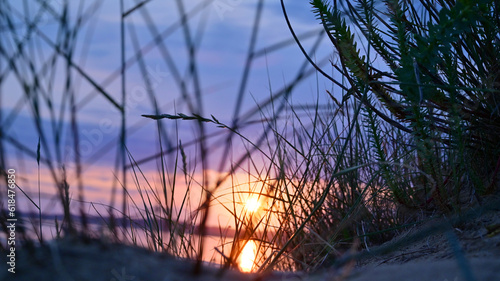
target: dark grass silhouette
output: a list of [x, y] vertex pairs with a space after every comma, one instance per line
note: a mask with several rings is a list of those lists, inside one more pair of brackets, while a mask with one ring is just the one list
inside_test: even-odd
[[[17, 163], [38, 163], [39, 170], [48, 171], [64, 216], [54, 219], [55, 236], [43, 235], [41, 194], [25, 193], [22, 180], [16, 187], [27, 198], [37, 214], [19, 223], [18, 236], [27, 253], [19, 262], [29, 264], [46, 259], [50, 261], [48, 276], [71, 274], [72, 266], [64, 263], [65, 256], [94, 255], [85, 245], [116, 259], [116, 263], [100, 266], [101, 280], [108, 280], [130, 265], [119, 259], [124, 252], [146, 258], [151, 254], [126, 245], [139, 246], [168, 255], [167, 261], [176, 268], [174, 258], [185, 258], [186, 272], [203, 277], [204, 240], [208, 234], [207, 223], [213, 205], [221, 203], [224, 183], [233, 182], [229, 192], [234, 202], [223, 206], [234, 219], [236, 228], [228, 238], [221, 224], [218, 260], [224, 271], [234, 267], [247, 240], [258, 241], [255, 270], [262, 273], [274, 270], [296, 270], [319, 273], [305, 278], [323, 278], [323, 273], [342, 276], [342, 270], [349, 272], [351, 260], [361, 261], [375, 253], [386, 254], [423, 238], [451, 230], [432, 225], [395, 244], [377, 247], [407, 229], [444, 215], [452, 227], [474, 218], [484, 201], [498, 192], [499, 152], [498, 67], [499, 39], [498, 6], [494, 0], [477, 3], [441, 1], [436, 5], [427, 1], [411, 3], [365, 1], [343, 2], [310, 1], [323, 28], [297, 35], [282, 0], [283, 13], [292, 35], [289, 40], [258, 48], [265, 0], [255, 1], [255, 12], [231, 118], [223, 122], [209, 109], [197, 54], [200, 50], [206, 11], [221, 3], [200, 0], [194, 6], [180, 0], [172, 2], [178, 17], [167, 27], [156, 21], [148, 8], [149, 1], [137, 2], [128, 8], [120, 1], [120, 63], [107, 77], [98, 79], [84, 69], [89, 50], [88, 41], [95, 27], [93, 19], [102, 3], [98, 1], [80, 5], [70, 2], [37, 1], [35, 13], [8, 2], [0, 3], [2, 41], [0, 45], [1, 66], [0, 83], [12, 78], [20, 89], [18, 102], [12, 109], [0, 109], [0, 166], [6, 182], [13, 155], [19, 155]], [[302, 62], [293, 81], [277, 91], [269, 81], [269, 99], [255, 100], [255, 107], [244, 107], [253, 67], [257, 60], [297, 44], [305, 56], [293, 58]], [[95, 99], [103, 99], [119, 124], [117, 132], [89, 157], [83, 158], [81, 112]], [[97, 163], [109, 150], [114, 153], [114, 179], [110, 204], [99, 210], [85, 199], [86, 169]], [[162, 90], [151, 75], [147, 55], [155, 51], [174, 82], [180, 98], [175, 106], [160, 104]], [[324, 94], [332, 99], [326, 103], [296, 104], [292, 98], [298, 86], [313, 75], [324, 78], [333, 86]], [[242, 172], [262, 187], [252, 191], [265, 202], [263, 214], [255, 215], [236, 208], [236, 199], [247, 195], [232, 178]], [[133, 68], [140, 72], [150, 110], [139, 119], [130, 117], [132, 92], [126, 85]], [[134, 155], [128, 141], [142, 126], [156, 124], [157, 151], [152, 155]], [[30, 115], [40, 142], [19, 139], [12, 125], [26, 113]], [[330, 55], [318, 60], [315, 54], [325, 36], [334, 48], [330, 71], [325, 71]], [[167, 42], [178, 31], [185, 43], [184, 58], [173, 52]], [[153, 185], [143, 168], [150, 163], [156, 163], [160, 187]], [[136, 18], [142, 19], [152, 39], [145, 43], [140, 38]], [[97, 235], [87, 211], [90, 205], [102, 218]], [[5, 192], [1, 192], [3, 233], [8, 236]], [[192, 125], [192, 134], [188, 141], [179, 137], [179, 127]], [[133, 275], [142, 278], [165, 275], [138, 268]], [[473, 280], [474, 267], [461, 267], [466, 280]], [[235, 154], [234, 144], [237, 140], [245, 143], [245, 151]], [[63, 77], [62, 95], [54, 95], [58, 81], [55, 77]], [[79, 87], [82, 82], [91, 86], [92, 91], [83, 94]], [[182, 188], [186, 188], [181, 202], [172, 196]], [[47, 25], [57, 26], [57, 36], [50, 35]], [[308, 50], [302, 46], [307, 38], [315, 38]], [[458, 252], [452, 257], [460, 263], [467, 259]], [[41, 43], [49, 51], [42, 55], [36, 52]], [[68, 240], [82, 243], [82, 248], [68, 246]], [[120, 85], [118, 94], [109, 90], [114, 83]], [[72, 186], [68, 184], [68, 173], [75, 175]], [[194, 196], [201, 198], [195, 205], [188, 199]], [[186, 187], [176, 181], [179, 175], [184, 179]], [[453, 234], [445, 241], [455, 246]], [[43, 246], [30, 251], [32, 242]], [[140, 202], [133, 198], [133, 192], [140, 194]], [[67, 159], [67, 143], [73, 156]], [[62, 237], [59, 245], [50, 240]], [[264, 278], [284, 278], [278, 274]], [[151, 264], [161, 263], [153, 256]], [[210, 170], [218, 171], [215, 179]], [[223, 245], [232, 245], [225, 252]]]

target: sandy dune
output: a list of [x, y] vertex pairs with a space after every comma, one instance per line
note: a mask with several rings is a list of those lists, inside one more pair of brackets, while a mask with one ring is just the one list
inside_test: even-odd
[[1, 255], [0, 280], [61, 280], [121, 281], [144, 280], [184, 281], [193, 280], [220, 280], [235, 281], [258, 280], [264, 281], [335, 280], [369, 281], [404, 280], [436, 280], [445, 281], [474, 280], [500, 280], [500, 206], [495, 206], [491, 211], [480, 210], [465, 221], [459, 221], [452, 227], [442, 227], [443, 223], [439, 220], [433, 221], [410, 230], [393, 240], [376, 248], [354, 254], [357, 262], [352, 261], [332, 268], [310, 274], [293, 273], [245, 274], [232, 270], [222, 271], [212, 266], [205, 266], [201, 274], [197, 275], [193, 274], [193, 262], [176, 259], [169, 256], [150, 252], [145, 249], [93, 240], [85, 243], [80, 239], [65, 239], [49, 242], [45, 246], [32, 249], [24, 248], [18, 250], [16, 258], [16, 274], [7, 272], [6, 254]]

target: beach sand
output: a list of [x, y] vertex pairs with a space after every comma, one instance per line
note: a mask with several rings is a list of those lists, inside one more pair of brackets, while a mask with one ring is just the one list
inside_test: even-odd
[[[246, 274], [233, 270], [222, 271], [214, 266], [205, 265], [201, 273], [196, 276], [193, 272], [194, 265], [192, 261], [177, 259], [164, 254], [154, 253], [142, 248], [94, 240], [85, 242], [81, 239], [69, 238], [47, 242], [45, 246], [29, 249], [25, 246], [16, 253], [16, 273], [7, 272], [6, 254], [1, 255], [0, 280], [65, 280], [117, 281], [148, 280], [180, 281], [199, 280], [220, 280], [235, 281], [258, 280], [264, 281], [337, 280], [368, 281], [405, 280], [436, 280], [445, 281], [474, 280], [500, 280], [500, 205], [496, 210], [482, 213], [443, 232], [437, 232], [415, 239], [427, 226], [423, 225], [402, 233], [398, 238], [383, 245], [363, 252], [363, 258], [343, 265], [307, 274], [274, 272], [259, 275], [255, 274]], [[408, 241], [396, 247], [390, 247], [395, 241]], [[429, 225], [437, 225], [434, 221]]]

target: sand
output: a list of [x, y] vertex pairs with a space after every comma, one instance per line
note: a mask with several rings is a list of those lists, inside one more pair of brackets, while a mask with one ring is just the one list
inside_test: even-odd
[[163, 254], [153, 253], [141, 248], [119, 244], [113, 244], [95, 240], [84, 242], [80, 239], [69, 238], [48, 242], [44, 246], [31, 249], [24, 247], [17, 252], [15, 275], [7, 271], [6, 254], [2, 253], [0, 269], [0, 280], [63, 280], [122, 281], [155, 280], [173, 281], [206, 280], [235, 280], [239, 281], [254, 280], [271, 281], [278, 280], [283, 281], [350, 280], [354, 281], [421, 280], [457, 281], [462, 280], [500, 280], [500, 206], [486, 212], [482, 211], [449, 227], [442, 227], [445, 223], [441, 218], [409, 230], [396, 239], [378, 247], [366, 251], [355, 253], [357, 260], [309, 274], [273, 272], [261, 275], [253, 274], [244, 274], [234, 270], [222, 271], [213, 266], [204, 266], [200, 275], [193, 274], [194, 262], [177, 259]]

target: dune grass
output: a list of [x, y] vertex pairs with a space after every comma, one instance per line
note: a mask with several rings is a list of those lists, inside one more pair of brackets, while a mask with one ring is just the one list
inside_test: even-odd
[[[497, 2], [437, 1], [400, 2], [396, 1], [311, 1], [311, 7], [323, 28], [318, 32], [296, 35], [283, 2], [284, 21], [288, 22], [293, 39], [258, 50], [257, 43], [265, 1], [256, 1], [255, 16], [231, 120], [223, 122], [206, 105], [197, 57], [200, 31], [189, 23], [209, 9], [213, 1], [201, 1], [188, 9], [182, 0], [174, 2], [179, 18], [162, 32], [148, 12], [146, 1], [126, 9], [121, 2], [120, 66], [105, 79], [94, 79], [84, 68], [87, 48], [78, 49], [82, 56], [75, 56], [81, 30], [90, 38], [94, 28], [92, 20], [101, 2], [69, 8], [69, 2], [56, 7], [51, 1], [41, 1], [33, 18], [23, 16], [27, 12], [4, 2], [0, 11], [3, 41], [0, 52], [3, 62], [0, 82], [10, 75], [23, 87], [20, 101], [12, 110], [0, 110], [0, 143], [2, 175], [5, 179], [12, 152], [39, 163], [51, 176], [64, 216], [54, 221], [55, 237], [42, 236], [41, 194], [23, 193], [37, 211], [37, 217], [28, 217], [19, 230], [26, 242], [36, 236], [39, 243], [66, 235], [96, 236], [88, 213], [89, 205], [101, 219], [99, 235], [119, 242], [136, 244], [173, 255], [197, 260], [197, 271], [206, 255], [204, 243], [209, 230], [207, 223], [216, 205], [233, 218], [234, 229], [228, 232], [228, 225], [219, 224], [219, 243], [212, 259], [226, 267], [238, 267], [238, 259], [249, 241], [257, 244], [254, 271], [279, 270], [312, 271], [335, 264], [351, 249], [368, 251], [373, 247], [391, 239], [402, 230], [433, 216], [459, 214], [471, 204], [498, 190], [500, 113], [499, 106], [500, 27]], [[253, 63], [258, 59], [297, 44], [304, 53], [303, 62], [292, 82], [274, 91], [275, 81], [269, 82], [269, 99], [255, 101], [254, 107], [244, 112], [242, 105], [247, 93]], [[91, 158], [82, 159], [79, 114], [93, 98], [102, 98], [116, 113], [120, 128], [112, 139], [98, 148]], [[111, 201], [103, 206], [85, 201], [85, 169], [114, 146], [115, 162]], [[185, 114], [172, 107], [169, 111], [159, 104], [160, 92], [148, 72], [147, 53], [157, 49], [176, 84]], [[144, 83], [151, 110], [134, 124], [129, 123], [130, 97], [126, 84], [127, 72], [136, 66]], [[155, 122], [157, 151], [154, 155], [135, 155], [127, 141], [140, 127]], [[38, 147], [16, 139], [10, 126], [25, 110], [28, 106], [39, 140]], [[316, 78], [317, 97], [314, 103], [302, 104], [293, 102], [296, 86], [310, 78]], [[165, 40], [175, 31], [181, 32], [186, 48], [185, 69], [179, 68]], [[331, 66], [333, 74], [327, 74], [325, 60], [311, 60], [323, 36], [327, 37], [335, 51]], [[133, 15], [144, 20], [153, 40], [142, 45], [134, 25], [126, 22]], [[47, 19], [58, 27], [59, 35], [52, 39], [39, 23]], [[243, 201], [254, 195], [261, 204], [258, 212], [245, 209]], [[156, 180], [149, 178], [143, 167], [154, 162], [157, 168]], [[192, 126], [193, 135], [187, 140], [179, 136], [180, 126]], [[93, 91], [82, 98], [78, 88], [79, 82], [91, 85]], [[304, 49], [302, 41], [314, 35], [318, 37], [309, 51]], [[48, 54], [34, 55], [40, 41], [52, 51]], [[108, 93], [111, 83], [121, 84], [120, 95]], [[249, 188], [243, 188], [237, 177], [241, 174], [247, 175]], [[320, 85], [321, 78], [332, 84], [331, 89], [323, 92]], [[64, 86], [56, 88], [56, 74], [64, 77]], [[65, 141], [75, 153], [68, 160]], [[67, 172], [74, 174], [73, 185], [68, 185]], [[17, 188], [24, 192], [26, 182], [20, 181]], [[330, 100], [322, 104], [320, 96], [329, 96]], [[2, 218], [3, 233], [9, 232]], [[8, 217], [2, 204], [2, 217]], [[58, 88], [63, 94], [52, 94]]]

